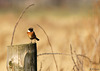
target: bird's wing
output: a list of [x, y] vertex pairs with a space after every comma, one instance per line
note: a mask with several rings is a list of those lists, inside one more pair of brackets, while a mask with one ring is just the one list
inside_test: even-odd
[[36, 37], [35, 32], [34, 31], [32, 35], [35, 39]]

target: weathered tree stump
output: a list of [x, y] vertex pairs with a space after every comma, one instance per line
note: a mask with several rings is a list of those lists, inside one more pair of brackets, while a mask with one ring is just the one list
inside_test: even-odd
[[8, 46], [7, 57], [7, 70], [10, 71], [37, 71], [37, 48], [36, 43], [32, 43], [30, 44], [26, 44], [16, 45]]

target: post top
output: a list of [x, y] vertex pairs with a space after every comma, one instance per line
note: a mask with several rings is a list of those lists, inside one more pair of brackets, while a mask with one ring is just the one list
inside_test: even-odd
[[31, 45], [35, 46], [37, 44], [35, 43], [30, 43], [26, 44], [22, 44], [16, 45], [6, 46], [9, 47], [20, 47], [29, 46], [33, 46]]

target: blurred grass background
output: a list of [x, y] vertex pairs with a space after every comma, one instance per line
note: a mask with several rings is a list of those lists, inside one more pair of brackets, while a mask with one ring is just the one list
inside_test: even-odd
[[[38, 54], [43, 53], [51, 52], [50, 47], [49, 45], [46, 37], [42, 30], [38, 27], [35, 25], [37, 24], [41, 25], [45, 30], [47, 33], [49, 37], [54, 50], [54, 52], [62, 53], [66, 53], [70, 54], [70, 46], [69, 48], [70, 43], [72, 44], [73, 48], [78, 54], [82, 54], [88, 56], [91, 60], [92, 55], [94, 55], [92, 60], [95, 62], [99, 62], [99, 56], [100, 58], [99, 50], [100, 52], [99, 37], [99, 1], [91, 0], [0, 0], [0, 31], [0, 56], [0, 71], [6, 71], [7, 50], [7, 46], [9, 46], [11, 42], [12, 33], [16, 22], [20, 14], [24, 8], [30, 4], [34, 3], [35, 5], [27, 10], [25, 14], [21, 20], [16, 30], [14, 40], [14, 44], [21, 44], [30, 43], [30, 39], [28, 38], [26, 33], [28, 28], [31, 27], [33, 27], [36, 33], [37, 37], [41, 38], [39, 42], [37, 42], [38, 50]], [[52, 57], [49, 55], [47, 56], [42, 56], [38, 57], [38, 71], [39, 71], [41, 63], [42, 61], [42, 71], [56, 71], [56, 68]], [[70, 56], [63, 56], [56, 55], [57, 64], [58, 64], [59, 71], [71, 71], [73, 67], [74, 64], [73, 63]], [[85, 59], [84, 60], [84, 71], [89, 71], [89, 61]], [[99, 67], [100, 69], [100, 65], [96, 65], [92, 67]], [[95, 40], [98, 40], [96, 45]], [[94, 53], [94, 48], [96, 48], [96, 50]]]

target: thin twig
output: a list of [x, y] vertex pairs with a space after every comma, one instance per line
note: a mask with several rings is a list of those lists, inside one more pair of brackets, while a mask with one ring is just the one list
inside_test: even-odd
[[[98, 47], [97, 47], [100, 41], [100, 36], [98, 36], [95, 40], [95, 44], [93, 50], [91, 57], [92, 62], [93, 61], [96, 51]], [[91, 64], [89, 66], [91, 69]], [[99, 62], [98, 64], [100, 64]], [[95, 64], [95, 63], [94, 62], [94, 64]]]
[[73, 62], [77, 70], [78, 71], [79, 71], [79, 68], [77, 66], [75, 61], [73, 57], [72, 47], [70, 43], [71, 56]]
[[78, 56], [83, 57], [89, 60], [90, 63], [94, 64], [99, 65], [100, 63], [93, 62], [90, 58], [84, 55], [78, 54]]
[[93, 59], [93, 58], [96, 52], [98, 43], [99, 43], [99, 36], [96, 40], [95, 38], [95, 44], [91, 57], [92, 61]]
[[[41, 28], [45, 34], [47, 38], [49, 44], [51, 48], [52, 54], [53, 52], [54, 53], [53, 49], [52, 45], [51, 44], [48, 36], [44, 29], [39, 25], [37, 23], [37, 26]], [[54, 54], [53, 53], [53, 57], [54, 59], [57, 71], [58, 71], [58, 68], [55, 56], [54, 55]]]
[[82, 71], [84, 71], [83, 64], [83, 57], [81, 62], [82, 64]]
[[38, 54], [37, 57], [45, 55], [54, 55], [52, 54], [57, 55], [69, 55], [71, 54], [59, 53], [41, 53], [43, 54]]
[[[37, 58], [38, 57], [46, 55], [63, 55], [67, 56], [67, 55], [71, 56], [71, 54], [61, 53], [40, 53], [42, 54], [37, 54]], [[86, 59], [89, 59], [87, 60], [93, 64], [99, 65], [100, 63], [93, 62], [90, 58], [86, 56], [81, 54], [77, 54], [78, 57], [82, 57]], [[75, 55], [74, 53], [73, 55]]]
[[[92, 62], [93, 61], [97, 48], [98, 45], [100, 40], [99, 33], [100, 32], [99, 29], [99, 18], [98, 13], [99, 15], [98, 10], [98, 3], [99, 1], [92, 0], [94, 1], [94, 11], [93, 9], [94, 13], [94, 16], [97, 16], [93, 18], [97, 21], [94, 23], [98, 25], [96, 25], [97, 27], [96, 26], [97, 32], [97, 38], [96, 39], [94, 38], [95, 39], [95, 43], [91, 57]], [[91, 64], [89, 66], [91, 69]]]
[[50, 71], [50, 67], [49, 67], [44, 71]]
[[[79, 61], [77, 62], [79, 68], [81, 67], [81, 70], [82, 70], [82, 62], [80, 60], [77, 54], [76, 54], [76, 52], [74, 51], [75, 55], [76, 55], [77, 61]], [[78, 63], [78, 62], [80, 62]], [[80, 65], [81, 65], [81, 66]]]
[[42, 61], [41, 63], [40, 70], [38, 71], [42, 71]]
[[73, 67], [73, 71], [75, 71], [75, 64]]
[[32, 5], [27, 6], [22, 12], [19, 17], [15, 25], [12, 36], [11, 45], [12, 47], [14, 36], [14, 35], [16, 28], [24, 14], [28, 8], [34, 5], [35, 4], [30, 4]]

